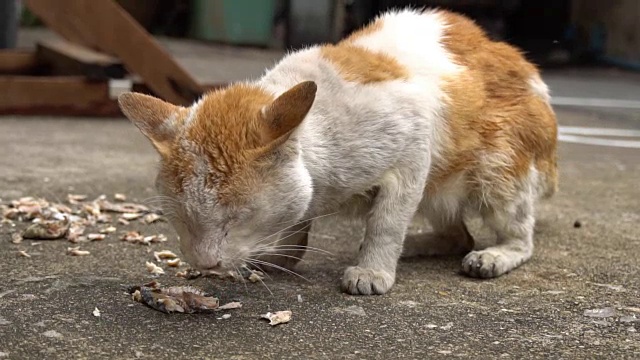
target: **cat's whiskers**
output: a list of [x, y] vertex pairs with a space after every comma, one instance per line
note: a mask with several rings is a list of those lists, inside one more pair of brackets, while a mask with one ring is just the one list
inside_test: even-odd
[[273, 249], [298, 250], [305, 250], [307, 251], [316, 253], [330, 256], [334, 256], [334, 254], [326, 250], [314, 247], [312, 247], [304, 245], [276, 245], [269, 248]]
[[246, 294], [248, 295], [248, 289], [245, 278], [242, 275], [242, 273], [236, 265], [232, 262], [232, 266], [234, 269], [236, 273], [240, 278], [244, 286]]
[[[230, 260], [229, 264], [230, 263], [243, 282], [245, 289], [248, 295], [248, 289], [245, 278], [239, 268], [235, 264], [235, 260], [243, 263], [242, 267], [249, 268], [244, 264], [249, 263], [244, 259], [238, 257], [238, 252], [232, 256], [226, 256], [221, 259], [226, 260]], [[258, 281], [263, 285], [272, 296], [274, 295], [270, 288], [266, 284], [261, 277], [258, 277]], [[269, 275], [256, 264], [250, 264], [259, 269], [263, 274], [271, 279], [270, 275]]]
[[[287, 235], [281, 238], [279, 237], [272, 241], [268, 243], [264, 244], [256, 244], [256, 246], [270, 246], [275, 243], [285, 240], [290, 237], [304, 232], [304, 230], [296, 230], [298, 231], [294, 231]], [[281, 235], [281, 232], [279, 232], [278, 235]]]
[[306, 281], [311, 282], [310, 280], [296, 272], [285, 268], [281, 266], [265, 261], [254, 259], [245, 259], [247, 258], [243, 259], [243, 260], [251, 264], [256, 264], [254, 263], [260, 264], [278, 269], [285, 272], [298, 277], [305, 280]]
[[180, 204], [178, 200], [167, 196], [157, 195], [159, 196], [153, 196], [142, 200], [142, 203], [151, 207], [160, 207], [163, 213], [170, 210], [179, 207]]
[[261, 251], [266, 252], [272, 251], [271, 252], [279, 250], [286, 251], [298, 251], [302, 250], [311, 252], [316, 253], [321, 255], [334, 256], [334, 254], [326, 250], [318, 248], [305, 245], [286, 244], [269, 246], [268, 244], [266, 245], [261, 245], [251, 252]]
[[143, 199], [142, 201], [143, 203], [152, 201], [161, 200], [165, 200], [170, 202], [179, 203], [179, 201], [171, 197], [162, 195], [155, 195], [157, 196], [153, 196]]
[[[284, 228], [272, 234], [259, 239], [254, 242], [253, 245], [257, 245], [264, 241], [265, 241], [273, 237], [274, 236], [278, 235], [287, 230], [301, 223], [302, 222], [299, 222]], [[295, 231], [293, 232], [297, 232], [299, 231]]]
[[[306, 219], [301, 220], [274, 233], [258, 240], [254, 242], [254, 245], [258, 245], [260, 243], [293, 227], [303, 223], [306, 222], [316, 220], [325, 217], [337, 214], [339, 212], [335, 212], [327, 214], [326, 214], [313, 217]], [[278, 239], [274, 241], [274, 242], [282, 240], [283, 239]], [[296, 231], [296, 233], [302, 232], [301, 231], [301, 230]]]
[[253, 256], [258, 257], [266, 255], [271, 256], [276, 256], [290, 258], [300, 261], [307, 261], [303, 259], [302, 258], [291, 255], [276, 253], [265, 252], [263, 253], [252, 254]]

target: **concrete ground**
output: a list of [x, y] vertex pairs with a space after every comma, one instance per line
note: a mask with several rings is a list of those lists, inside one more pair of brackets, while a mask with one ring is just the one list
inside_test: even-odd
[[[143, 265], [153, 259], [152, 250], [168, 249], [179, 252], [174, 232], [166, 225], [119, 227], [167, 234], [171, 241], [148, 247], [124, 243], [111, 234], [106, 240], [81, 245], [92, 255], [74, 258], [64, 253], [69, 244], [65, 240], [11, 243], [8, 224], [0, 229], [0, 358], [18, 359], [89, 358], [333, 359], [350, 358], [385, 359], [454, 357], [483, 359], [506, 358], [600, 358], [633, 359], [640, 353], [640, 235], [637, 225], [640, 219], [640, 149], [560, 143], [561, 187], [556, 197], [539, 205], [534, 259], [512, 273], [494, 280], [474, 280], [458, 274], [461, 258], [408, 259], [400, 262], [396, 286], [384, 296], [356, 297], [342, 294], [338, 287], [343, 268], [354, 260], [362, 230], [350, 228], [339, 218], [323, 219], [314, 224], [310, 245], [330, 251], [333, 255], [307, 254], [297, 270], [305, 279], [280, 273], [266, 280], [266, 286], [215, 279], [182, 280], [170, 269], [156, 280], [167, 285], [193, 284], [219, 296], [222, 301], [241, 300], [244, 308], [231, 311], [229, 319], [218, 319], [221, 314], [167, 315], [133, 302], [122, 286], [137, 285], [153, 280]], [[0, 198], [5, 202], [26, 195], [64, 201], [67, 193], [101, 194], [126, 193], [131, 200], [143, 201], [156, 194], [152, 187], [157, 156], [146, 140], [125, 119], [27, 118], [9, 117], [0, 118]], [[557, 108], [559, 121], [563, 126], [607, 127], [640, 130], [640, 116], [633, 110]], [[271, 310], [292, 310], [292, 322], [273, 328], [258, 317]], [[484, 247], [493, 240], [475, 223], [473, 231]], [[561, 73], [553, 76], [571, 93], [571, 81], [564, 81]], [[606, 84], [614, 90], [619, 88], [615, 79]], [[29, 253], [31, 258], [17, 256], [21, 249]], [[101, 317], [92, 316], [95, 306], [101, 310]], [[593, 309], [606, 309], [593, 317]]]

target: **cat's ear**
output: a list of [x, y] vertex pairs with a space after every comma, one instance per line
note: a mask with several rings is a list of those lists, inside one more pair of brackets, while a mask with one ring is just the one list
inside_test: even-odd
[[268, 138], [272, 141], [283, 140], [303, 121], [314, 102], [316, 96], [317, 86], [315, 82], [311, 81], [306, 81], [298, 84], [287, 91], [274, 100], [272, 103], [263, 110], [263, 119], [268, 134]]
[[164, 156], [168, 155], [172, 143], [176, 132], [175, 125], [171, 120], [179, 108], [158, 98], [138, 93], [128, 92], [118, 96], [118, 101], [120, 108], [127, 118], [148, 138], [159, 153]]

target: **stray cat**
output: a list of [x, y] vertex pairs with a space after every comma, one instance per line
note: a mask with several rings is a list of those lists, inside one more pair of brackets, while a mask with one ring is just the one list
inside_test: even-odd
[[[350, 209], [366, 218], [366, 231], [355, 265], [347, 268], [342, 279], [342, 289], [351, 294], [384, 294], [392, 287], [408, 227], [415, 215], [427, 217], [435, 232], [413, 236], [422, 246], [404, 250], [412, 255], [465, 254], [461, 270], [471, 277], [494, 278], [525, 263], [533, 253], [534, 205], [537, 199], [551, 196], [557, 189], [556, 145], [557, 125], [547, 88], [535, 66], [526, 61], [518, 51], [505, 43], [490, 41], [484, 32], [466, 17], [442, 10], [403, 10], [384, 13], [367, 26], [337, 44], [311, 47], [287, 55], [258, 81], [239, 83], [208, 93], [190, 107], [178, 107], [146, 95], [127, 93], [118, 98], [123, 113], [146, 135], [162, 157], [156, 186], [164, 198], [163, 205], [180, 237], [181, 249], [191, 266], [210, 271], [231, 269], [245, 263], [291, 267], [305, 251], [310, 219], [342, 209]], [[463, 212], [476, 211], [497, 235], [497, 245], [473, 252], [474, 242], [463, 221]]]

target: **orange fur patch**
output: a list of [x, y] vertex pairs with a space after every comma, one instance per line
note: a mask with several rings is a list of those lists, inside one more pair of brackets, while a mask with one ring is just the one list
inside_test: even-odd
[[398, 63], [396, 59], [383, 53], [371, 51], [354, 44], [355, 40], [373, 33], [380, 30], [383, 25], [383, 20], [379, 19], [367, 26], [353, 33], [348, 37], [336, 45], [326, 45], [321, 48], [321, 56], [325, 59], [333, 64], [344, 79], [348, 81], [365, 84], [402, 79], [407, 79], [409, 76], [408, 70]]
[[[189, 176], [193, 173], [194, 163], [195, 159], [193, 159], [191, 154], [187, 153], [182, 147], [179, 142], [173, 139], [168, 151], [162, 155], [164, 160], [162, 170], [166, 175], [164, 178], [170, 181], [169, 185], [175, 193], [181, 193], [183, 190], [184, 183]], [[180, 108], [175, 116], [175, 126], [178, 128], [182, 127], [189, 115], [189, 109], [185, 108]]]
[[409, 78], [407, 70], [403, 67], [393, 58], [384, 54], [370, 51], [364, 48], [348, 43], [324, 46], [321, 50], [322, 57], [334, 64], [338, 71], [345, 80], [365, 84]]
[[[555, 116], [549, 105], [530, 89], [530, 79], [539, 75], [536, 67], [527, 61], [518, 50], [504, 43], [491, 41], [480, 28], [467, 18], [450, 12], [439, 12], [448, 25], [444, 33], [443, 44], [454, 57], [454, 61], [466, 68], [462, 73], [446, 81], [443, 88], [449, 99], [447, 123], [450, 136], [441, 161], [435, 165], [428, 184], [428, 191], [433, 191], [449, 178], [462, 172], [467, 172], [467, 181], [478, 186], [486, 186], [486, 181], [497, 175], [499, 179], [492, 180], [498, 186], [514, 186], [529, 173], [529, 167], [532, 163], [546, 179], [549, 191], [554, 191], [557, 185], [556, 164], [556, 150], [557, 128]], [[505, 166], [496, 160], [491, 164], [492, 159], [498, 159], [506, 155], [510, 161]], [[510, 189], [503, 189], [507, 194]]]
[[[207, 180], [209, 185], [215, 184], [221, 188], [238, 182], [237, 174], [245, 170], [246, 165], [251, 158], [251, 151], [267, 142], [267, 134], [260, 125], [261, 108], [272, 103], [273, 97], [257, 86], [242, 85], [236, 85], [205, 94], [189, 124], [185, 124], [192, 110], [188, 108], [179, 109], [173, 120], [178, 129], [186, 127], [185, 131], [177, 138], [170, 144], [170, 149], [163, 157], [163, 166], [161, 170], [165, 174], [164, 178], [175, 193], [183, 193], [186, 180], [193, 177], [195, 173], [196, 156], [205, 156], [209, 167], [209, 176]], [[193, 153], [193, 149], [184, 149], [184, 140], [190, 142], [197, 151], [197, 155]]]
[[216, 185], [222, 198], [225, 189], [238, 187], [240, 178], [239, 174], [244, 173], [246, 166], [251, 159], [252, 151], [268, 142], [264, 129], [260, 127], [261, 121], [261, 109], [273, 102], [273, 96], [258, 87], [249, 85], [239, 84], [228, 88], [210, 93], [203, 99], [187, 132], [186, 137], [200, 148], [201, 152], [208, 158], [210, 173], [208, 180], [209, 186]]
[[[206, 94], [197, 107], [193, 118], [181, 136], [197, 150], [194, 156], [193, 149], [185, 149], [182, 139], [175, 140], [169, 155], [165, 158], [163, 170], [174, 191], [181, 193], [186, 179], [194, 174], [195, 156], [202, 156], [206, 158], [208, 167], [206, 185], [217, 189], [220, 203], [228, 203], [242, 201], [244, 195], [249, 193], [257, 184], [259, 164], [255, 160], [267, 153], [285, 141], [293, 129], [299, 125], [309, 110], [315, 98], [316, 86], [314, 82], [303, 82], [289, 90], [276, 99], [269, 93], [255, 85], [239, 84]], [[191, 110], [180, 113], [180, 122], [184, 123]]]

